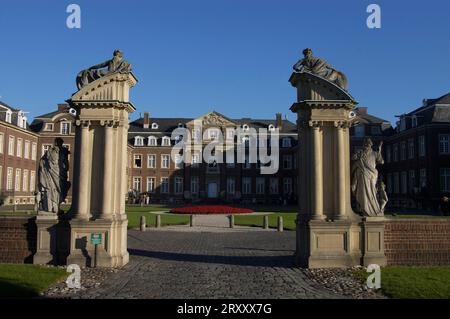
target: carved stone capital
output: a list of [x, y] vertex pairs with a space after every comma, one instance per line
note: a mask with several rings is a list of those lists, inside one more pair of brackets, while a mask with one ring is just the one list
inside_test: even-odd
[[346, 129], [350, 127], [350, 123], [347, 121], [334, 121], [333, 125], [335, 125], [333, 126], [339, 129]]
[[309, 121], [308, 123], [309, 127], [313, 128], [314, 129], [321, 129], [323, 126], [323, 122], [321, 121]]
[[89, 120], [76, 120], [75, 124], [77, 125], [75, 126], [80, 126], [82, 128], [89, 128], [91, 125], [91, 121]]

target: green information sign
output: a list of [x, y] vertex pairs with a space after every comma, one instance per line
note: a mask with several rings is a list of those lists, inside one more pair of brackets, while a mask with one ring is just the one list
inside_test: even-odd
[[90, 238], [91, 244], [96, 245], [98, 245], [102, 243], [102, 234], [100, 233], [91, 233], [91, 237]]

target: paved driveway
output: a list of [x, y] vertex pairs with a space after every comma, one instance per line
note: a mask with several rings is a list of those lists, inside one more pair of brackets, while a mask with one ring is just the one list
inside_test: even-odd
[[294, 267], [292, 263], [295, 246], [295, 232], [250, 231], [198, 232], [190, 232], [163, 230], [148, 230], [147, 232], [129, 231], [130, 263], [120, 271], [114, 274], [99, 287], [83, 293], [82, 298], [256, 298], [339, 298], [342, 296], [334, 295], [308, 280], [302, 270]]

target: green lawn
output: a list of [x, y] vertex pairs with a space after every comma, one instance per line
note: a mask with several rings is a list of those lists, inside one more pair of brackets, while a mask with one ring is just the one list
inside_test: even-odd
[[[381, 288], [383, 293], [390, 298], [401, 299], [450, 299], [450, 267], [424, 267], [402, 266], [389, 266], [381, 268]], [[358, 270], [354, 273], [363, 280], [368, 276], [365, 270]]]
[[[296, 230], [295, 220], [297, 215], [296, 212], [284, 212], [282, 213], [276, 213], [269, 215], [269, 227], [276, 228], [278, 220], [278, 216], [283, 216], [283, 225], [285, 230]], [[235, 225], [262, 227], [263, 225], [263, 217], [261, 214], [260, 216], [256, 215], [251, 216], [239, 215], [235, 215]]]
[[[169, 207], [160, 205], [153, 205], [149, 206], [142, 207], [138, 206], [127, 206], [126, 210], [128, 218], [128, 229], [139, 228], [140, 224], [140, 217], [145, 215], [147, 227], [154, 227], [156, 220], [156, 215], [150, 212], [161, 211], [168, 211], [171, 209]], [[169, 215], [161, 215], [161, 225], [183, 225], [189, 223], [189, 216]]]
[[46, 289], [53, 284], [65, 278], [68, 274], [65, 269], [24, 264], [0, 264], [0, 298], [25, 298], [38, 296], [40, 292]]

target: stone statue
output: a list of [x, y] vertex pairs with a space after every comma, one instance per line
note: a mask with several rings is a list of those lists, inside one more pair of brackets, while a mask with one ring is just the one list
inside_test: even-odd
[[355, 153], [352, 159], [351, 182], [351, 189], [357, 204], [357, 208], [356, 210], [366, 216], [383, 216], [385, 207], [387, 202], [387, 196], [384, 190], [384, 184], [380, 181], [378, 181], [378, 172], [375, 165], [384, 163], [381, 153], [382, 146], [382, 142], [380, 142], [378, 150], [374, 151], [372, 142], [369, 138], [365, 138], [363, 145], [363, 149]]
[[[93, 66], [86, 70], [82, 70], [82, 71], [78, 73], [76, 80], [77, 87], [79, 90], [90, 83], [102, 77], [115, 73], [127, 73], [131, 72], [131, 64], [124, 60], [123, 59], [123, 52], [119, 50], [115, 50], [113, 54], [113, 58], [103, 63]], [[106, 68], [108, 69], [101, 69]]]
[[64, 202], [71, 184], [68, 180], [68, 171], [69, 167], [68, 160], [69, 150], [63, 146], [63, 140], [60, 138], [56, 138], [53, 145], [51, 146], [39, 161], [38, 176], [38, 189], [39, 193], [37, 197], [39, 200], [39, 210], [45, 212], [58, 213], [59, 211], [60, 204]]
[[329, 81], [334, 83], [346, 91], [348, 87], [348, 82], [346, 76], [342, 72], [338, 71], [331, 66], [323, 59], [314, 57], [311, 49], [308, 48], [303, 51], [304, 58], [298, 61], [293, 67], [296, 72], [308, 72], [317, 75], [326, 79]]

